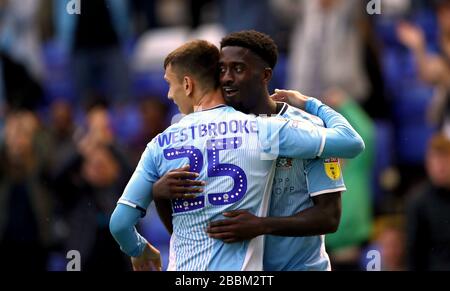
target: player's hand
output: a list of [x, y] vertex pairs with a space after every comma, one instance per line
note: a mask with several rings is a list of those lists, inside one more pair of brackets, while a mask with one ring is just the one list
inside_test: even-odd
[[406, 22], [403, 22], [398, 25], [397, 30], [397, 35], [401, 43], [406, 46], [412, 50], [416, 51], [417, 50], [421, 50], [425, 48], [425, 41], [423, 33], [423, 31], [419, 28], [411, 24]]
[[346, 93], [341, 89], [337, 87], [334, 87], [327, 90], [326, 91], [324, 95], [325, 97], [324, 103], [325, 103], [329, 106], [335, 109], [339, 109], [345, 102], [348, 98]]
[[135, 271], [162, 271], [162, 267], [161, 258], [159, 250], [152, 246], [151, 244], [147, 243], [147, 245], [144, 250], [144, 251], [141, 256], [137, 257], [131, 257], [132, 264], [134, 272]]
[[154, 183], [152, 188], [153, 192], [153, 196], [155, 200], [158, 199], [195, 198], [197, 193], [204, 192], [202, 187], [207, 184], [203, 181], [193, 180], [198, 178], [199, 174], [194, 172], [189, 172], [189, 165], [185, 166], [171, 171], [167, 173]]
[[274, 101], [285, 102], [292, 106], [296, 107], [300, 109], [305, 109], [305, 104], [309, 97], [304, 95], [297, 91], [293, 90], [285, 90], [275, 89], [275, 93], [270, 96]]
[[224, 213], [223, 215], [229, 219], [220, 220], [210, 223], [206, 231], [211, 238], [219, 239], [227, 243], [232, 243], [251, 239], [258, 236], [263, 234], [262, 218], [256, 216], [245, 210], [237, 210]]

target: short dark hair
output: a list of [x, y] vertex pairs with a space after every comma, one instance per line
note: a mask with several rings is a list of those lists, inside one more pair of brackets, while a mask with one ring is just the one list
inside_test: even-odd
[[443, 133], [438, 133], [434, 135], [433, 135], [429, 142], [429, 149], [430, 149], [441, 152], [450, 153], [450, 138]]
[[194, 40], [183, 45], [170, 53], [164, 60], [164, 69], [171, 65], [175, 72], [182, 77], [181, 75], [191, 75], [195, 77], [200, 81], [203, 88], [208, 88], [215, 89], [219, 87], [219, 69], [220, 52], [218, 48], [213, 44], [203, 40]]
[[257, 55], [269, 65], [273, 69], [277, 62], [278, 54], [278, 50], [277, 46], [274, 41], [271, 37], [263, 33], [253, 30], [247, 30], [243, 31], [235, 32], [229, 34], [222, 39], [220, 45], [221, 45], [221, 49], [228, 46], [234, 46], [243, 47], [248, 49]]
[[435, 8], [439, 8], [445, 6], [450, 5], [450, 1], [448, 0], [433, 0], [432, 3], [433, 5], [434, 3]]

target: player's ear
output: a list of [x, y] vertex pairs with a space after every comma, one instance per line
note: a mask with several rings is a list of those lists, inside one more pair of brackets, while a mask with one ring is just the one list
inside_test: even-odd
[[263, 75], [263, 79], [265, 83], [269, 84], [269, 83], [271, 79], [273, 74], [273, 70], [271, 68], [267, 67], [265, 69], [264, 67]]
[[183, 83], [183, 87], [185, 91], [186, 96], [191, 96], [193, 92], [193, 86], [194, 86], [192, 78], [188, 76], [184, 76]]

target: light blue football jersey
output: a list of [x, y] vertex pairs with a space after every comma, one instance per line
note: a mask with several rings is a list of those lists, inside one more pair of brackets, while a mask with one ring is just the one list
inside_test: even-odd
[[[273, 183], [268, 216], [279, 217], [293, 215], [314, 205], [311, 197], [318, 195], [346, 190], [337, 159], [311, 159], [307, 160], [279, 157], [276, 163], [276, 170]], [[273, 271], [300, 270], [330, 270], [330, 263], [325, 248], [323, 236], [296, 237], [288, 237], [267, 235], [265, 239], [264, 258], [264, 270]], [[324, 126], [323, 121], [319, 118], [304, 111], [285, 104], [279, 114], [283, 117], [294, 120], [308, 120], [319, 126]]]
[[220, 106], [209, 110], [189, 114], [176, 124], [171, 126], [151, 141], [144, 152], [139, 163], [122, 196], [119, 203], [146, 209], [152, 200], [151, 189], [154, 182], [170, 170], [189, 164], [193, 172], [199, 173], [199, 179], [207, 182], [204, 193], [193, 199], [177, 199], [172, 201], [173, 213], [173, 230], [174, 238], [171, 245], [172, 257], [170, 264], [173, 270], [262, 270], [262, 259], [263, 245], [256, 240], [230, 244], [226, 244], [219, 240], [209, 238], [205, 230], [210, 222], [224, 218], [222, 213], [230, 210], [245, 209], [258, 216], [267, 211], [273, 177], [275, 160], [267, 158], [267, 153], [285, 156], [311, 158], [319, 156], [323, 148], [325, 139], [323, 129], [311, 123], [297, 122], [281, 118], [262, 118], [244, 114], [228, 106]]

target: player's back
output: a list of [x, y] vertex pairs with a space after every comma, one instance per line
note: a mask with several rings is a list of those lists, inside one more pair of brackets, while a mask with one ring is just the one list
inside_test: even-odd
[[261, 159], [261, 152], [258, 140], [258, 125], [255, 117], [244, 114], [226, 106], [222, 106], [210, 110], [192, 113], [183, 118], [180, 122], [170, 127], [152, 141], [156, 150], [160, 152], [156, 155], [159, 175], [164, 175], [167, 171], [189, 164], [193, 172], [199, 173], [199, 179], [207, 182], [202, 194], [193, 199], [179, 199], [172, 201], [174, 238], [172, 248], [175, 254], [175, 262], [170, 262], [179, 270], [242, 270], [249, 248], [249, 242], [226, 244], [221, 241], [209, 238], [205, 231], [209, 222], [224, 218], [222, 212], [238, 209], [246, 209], [255, 214], [259, 211], [267, 183], [272, 169], [273, 161]]

